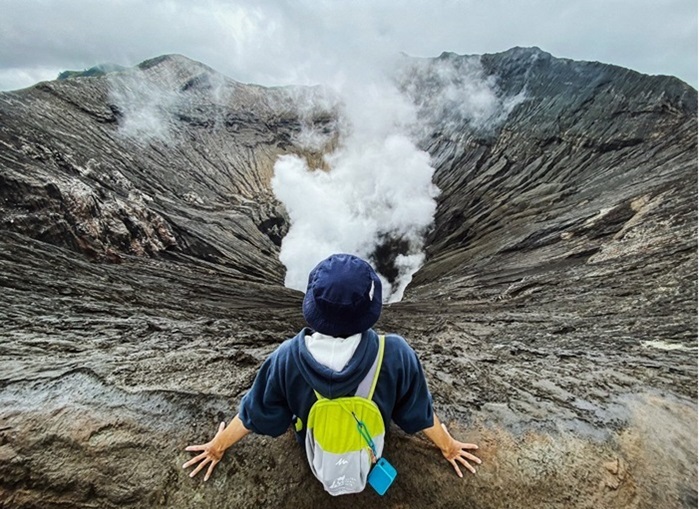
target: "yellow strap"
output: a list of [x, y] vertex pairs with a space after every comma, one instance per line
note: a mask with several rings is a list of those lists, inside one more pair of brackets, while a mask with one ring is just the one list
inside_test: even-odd
[[379, 345], [378, 362], [373, 381], [367, 398], [371, 401], [376, 387], [383, 360], [385, 345], [385, 336], [380, 334], [379, 339]]

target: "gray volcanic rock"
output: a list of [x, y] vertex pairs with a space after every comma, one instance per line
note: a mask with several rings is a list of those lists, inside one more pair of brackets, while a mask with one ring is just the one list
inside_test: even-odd
[[285, 214], [273, 200], [269, 186], [274, 161], [291, 147], [290, 137], [300, 128], [298, 119], [289, 110], [290, 95], [283, 90], [270, 90], [239, 84], [179, 55], [145, 61], [138, 68], [103, 78], [83, 78], [43, 83], [24, 91], [2, 94], [0, 115], [3, 170], [0, 183], [3, 228], [84, 253], [96, 259], [118, 260], [121, 254], [146, 255], [182, 253], [235, 268], [261, 281], [282, 282], [283, 268], [277, 260], [277, 247], [285, 233]]
[[[418, 102], [423, 119], [420, 144], [433, 157], [440, 194], [435, 224], [427, 240], [427, 260], [400, 302], [386, 307], [377, 329], [404, 334], [420, 355], [439, 411], [458, 437], [479, 443], [483, 464], [476, 476], [459, 480], [426, 440], [393, 430], [385, 452], [400, 473], [384, 501], [393, 507], [696, 507], [697, 498], [697, 92], [674, 78], [645, 76], [614, 66], [558, 59], [537, 49], [517, 48], [501, 54], [409, 60], [399, 85]], [[190, 479], [180, 467], [189, 456], [184, 446], [209, 440], [221, 420], [230, 420], [264, 357], [303, 325], [300, 293], [283, 288], [284, 269], [276, 257], [288, 218], [269, 190], [276, 157], [292, 152], [316, 161], [336, 142], [335, 110], [300, 106], [315, 90], [272, 89], [240, 84], [184, 57], [167, 55], [122, 72], [50, 82], [0, 97], [0, 507], [351, 507], [378, 502], [373, 492], [331, 500], [309, 473], [303, 453], [290, 434], [280, 438], [248, 437], [229, 452], [208, 483]], [[464, 115], [459, 103], [466, 95], [442, 94], [449, 86], [464, 91], [469, 75], [497, 91], [498, 105]], [[309, 147], [300, 134], [309, 126], [328, 134], [328, 146]], [[442, 95], [455, 103], [432, 101]]]

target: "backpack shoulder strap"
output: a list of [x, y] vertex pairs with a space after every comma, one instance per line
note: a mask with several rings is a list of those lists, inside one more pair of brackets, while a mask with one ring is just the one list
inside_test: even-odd
[[372, 366], [366, 376], [360, 383], [356, 392], [355, 395], [361, 397], [371, 400], [375, 390], [379, 375], [383, 359], [385, 346], [385, 335], [379, 335], [379, 347], [377, 355]]

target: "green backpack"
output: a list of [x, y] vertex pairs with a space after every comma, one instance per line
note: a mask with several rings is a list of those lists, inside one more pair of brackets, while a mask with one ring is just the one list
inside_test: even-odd
[[385, 427], [379, 408], [372, 400], [384, 356], [385, 336], [380, 336], [377, 356], [370, 370], [360, 384], [354, 396], [328, 399], [315, 392], [318, 399], [313, 405], [309, 414], [306, 433], [306, 451], [311, 470], [322, 483], [326, 491], [333, 496], [360, 492], [365, 488], [368, 476], [373, 464], [381, 457], [384, 445]]

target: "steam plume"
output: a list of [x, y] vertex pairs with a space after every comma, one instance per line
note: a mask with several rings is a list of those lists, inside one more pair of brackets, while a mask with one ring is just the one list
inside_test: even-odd
[[[286, 155], [277, 161], [272, 185], [275, 196], [286, 206], [292, 225], [282, 244], [280, 259], [287, 268], [286, 286], [305, 291], [308, 274], [321, 259], [339, 251], [355, 254], [369, 261], [379, 273], [385, 286], [384, 296], [390, 302], [400, 300], [412, 276], [424, 262], [424, 237], [433, 220], [439, 189], [431, 182], [434, 171], [428, 154], [417, 147], [416, 143], [438, 122], [448, 121], [448, 129], [467, 124], [475, 128], [493, 128], [503, 121], [519, 99], [499, 99], [495, 84], [484, 78], [479, 61], [437, 61], [406, 59], [392, 78], [371, 74], [373, 79], [362, 81], [342, 81], [335, 89], [342, 102], [339, 147], [324, 158], [327, 169], [310, 168], [304, 158]], [[305, 137], [319, 146], [319, 138], [307, 133]]]

